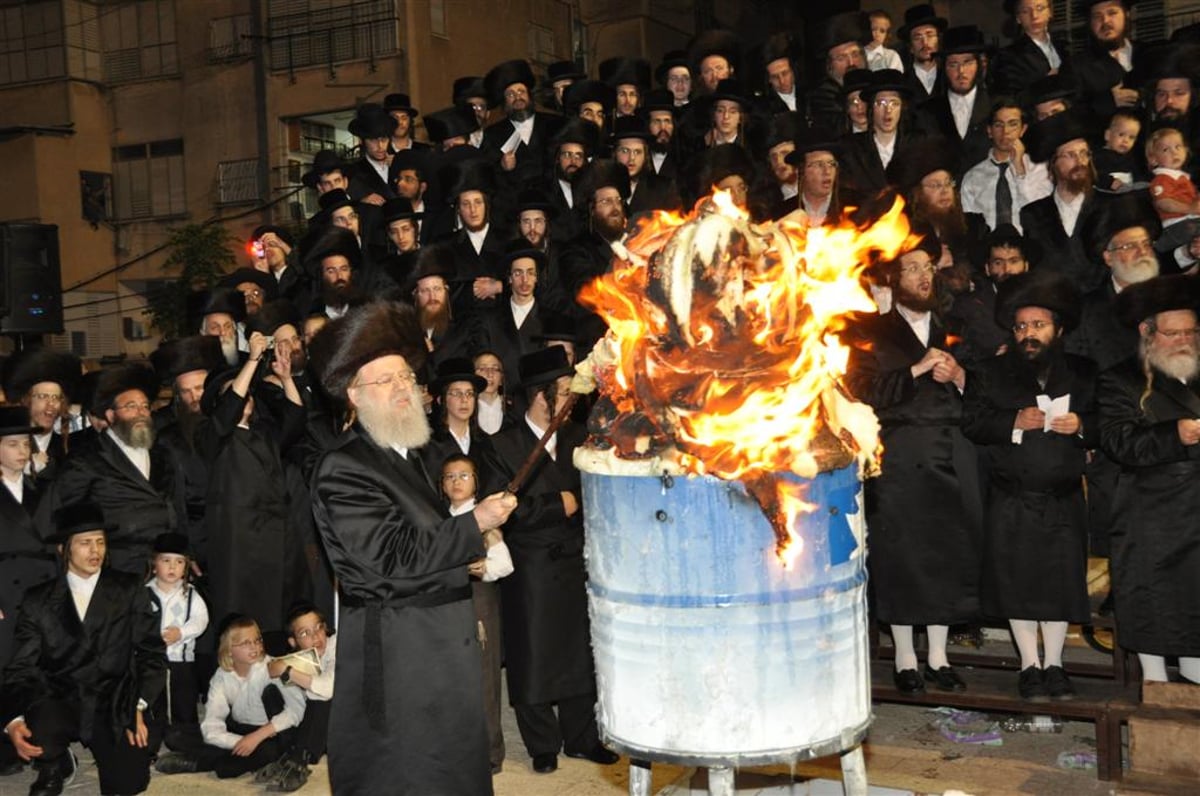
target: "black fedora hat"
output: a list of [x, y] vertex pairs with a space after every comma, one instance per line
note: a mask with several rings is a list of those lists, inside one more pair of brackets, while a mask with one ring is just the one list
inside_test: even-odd
[[383, 222], [385, 226], [395, 221], [406, 220], [418, 221], [423, 217], [424, 213], [414, 210], [411, 200], [400, 197], [395, 197], [385, 201], [382, 210]]
[[654, 140], [654, 136], [649, 131], [645, 120], [639, 115], [621, 117], [614, 120], [612, 127], [611, 140], [615, 142], [623, 139], [639, 139], [647, 143]]
[[523, 84], [531, 94], [535, 86], [535, 80], [534, 75], [527, 61], [520, 59], [513, 59], [499, 64], [492, 68], [484, 77], [484, 85], [488, 102], [490, 107], [497, 107], [503, 105], [505, 89], [514, 84]]
[[598, 80], [583, 79], [572, 84], [563, 95], [563, 106], [568, 116], [576, 116], [581, 106], [586, 103], [597, 103], [601, 105], [606, 116], [615, 105], [615, 89], [606, 83]]
[[518, 237], [508, 242], [498, 259], [502, 271], [507, 273], [513, 262], [519, 259], [526, 258], [534, 260], [537, 266], [539, 274], [543, 273], [547, 264], [547, 256], [543, 250], [532, 245], [523, 237]]
[[445, 360], [437, 366], [435, 378], [430, 386], [431, 390], [434, 394], [442, 394], [453, 382], [466, 382], [471, 383], [477, 393], [483, 391], [487, 385], [486, 379], [476, 374], [472, 360], [462, 357], [453, 357]]
[[92, 502], [83, 501], [65, 505], [53, 512], [51, 522], [53, 531], [45, 538], [46, 542], [66, 545], [72, 536], [81, 533], [97, 531], [107, 532], [115, 529], [117, 525], [106, 520], [103, 512], [99, 506]]
[[991, 250], [995, 248], [1014, 248], [1020, 250], [1030, 269], [1036, 267], [1040, 262], [1044, 252], [1042, 246], [1034, 239], [1026, 237], [1011, 223], [997, 225], [995, 229], [990, 232], [986, 240], [985, 248], [989, 255]]
[[219, 338], [207, 335], [193, 335], [163, 342], [149, 357], [150, 361], [162, 383], [169, 383], [181, 374], [197, 371], [209, 371], [224, 367], [225, 363], [220, 344]]
[[917, 140], [899, 149], [886, 170], [887, 181], [903, 194], [907, 194], [918, 186], [925, 177], [936, 171], [946, 171], [953, 175], [957, 167], [954, 150], [944, 139], [934, 137]]
[[598, 71], [599, 80], [614, 88], [623, 85], [635, 85], [641, 93], [649, 89], [651, 82], [651, 68], [649, 62], [641, 58], [619, 56], [607, 59], [599, 64]]
[[166, 554], [182, 555], [180, 556], [191, 557], [190, 547], [187, 536], [177, 532], [166, 532], [155, 537], [152, 547], [153, 555]]
[[342, 157], [333, 150], [324, 149], [316, 152], [310, 169], [303, 174], [301, 180], [304, 185], [315, 190], [320, 177], [333, 171], [344, 171], [347, 167]]
[[456, 105], [425, 115], [424, 122], [427, 135], [431, 142], [439, 145], [444, 141], [455, 138], [468, 138], [479, 126], [473, 111], [460, 105]]
[[562, 376], [573, 375], [574, 369], [570, 364], [566, 351], [560, 346], [551, 346], [526, 354], [520, 357], [518, 364], [520, 385], [523, 389], [550, 383]]
[[1059, 147], [1073, 140], [1082, 139], [1086, 141], [1090, 139], [1090, 127], [1073, 111], [1068, 110], [1067, 112], [1056, 114], [1035, 123], [1031, 126], [1025, 139], [1028, 153], [1035, 162], [1046, 162], [1052, 159]]
[[445, 188], [444, 193], [446, 200], [452, 204], [456, 202], [459, 195], [469, 191], [477, 191], [489, 197], [494, 194], [497, 188], [494, 172], [491, 164], [479, 158], [450, 163], [439, 172], [439, 183]]
[[249, 283], [256, 285], [262, 293], [263, 302], [274, 300], [278, 292], [278, 282], [272, 274], [248, 267], [242, 267], [223, 277], [219, 283], [220, 286], [236, 289], [240, 284]]
[[1200, 278], [1181, 274], [1153, 277], [1146, 281], [1128, 286], [1117, 295], [1116, 310], [1118, 320], [1126, 327], [1132, 328], [1162, 312], [1177, 310], [1200, 310]]
[[332, 256], [341, 256], [346, 258], [352, 269], [357, 271], [362, 263], [362, 251], [355, 235], [350, 230], [330, 225], [321, 235], [313, 245], [306, 258], [306, 269], [311, 273], [320, 274], [322, 260]]
[[795, 142], [796, 137], [803, 127], [803, 116], [798, 112], [787, 111], [774, 114], [768, 124], [764, 148], [768, 151], [785, 142]]
[[34, 433], [41, 433], [41, 429], [34, 426], [30, 420], [29, 408], [21, 405], [14, 405], [10, 406], [0, 406], [0, 437], [22, 435], [28, 435]]
[[874, 73], [870, 70], [865, 68], [848, 70], [844, 75], [841, 90], [841, 94], [844, 100], [848, 95], [856, 91], [861, 93], [867, 90], [872, 83], [872, 76]]
[[1062, 274], [1051, 270], [1035, 270], [1016, 275], [1005, 281], [997, 287], [995, 318], [998, 325], [1005, 329], [1011, 329], [1017, 312], [1024, 307], [1039, 307], [1058, 314], [1063, 331], [1070, 331], [1078, 326], [1081, 312], [1081, 294], [1069, 278]]
[[394, 133], [398, 123], [383, 106], [377, 103], [365, 103], [357, 108], [355, 116], [348, 125], [348, 129], [351, 134], [363, 139], [390, 138]]
[[383, 102], [384, 109], [389, 112], [394, 111], [399, 111], [407, 113], [411, 117], [415, 117], [419, 116], [419, 112], [416, 108], [412, 106], [409, 95], [405, 93], [392, 93], [385, 96]]
[[279, 299], [266, 303], [258, 313], [247, 320], [246, 325], [246, 332], [248, 336], [254, 332], [258, 332], [268, 337], [274, 336], [277, 330], [284, 325], [290, 325], [298, 332], [303, 332], [303, 322], [300, 314], [292, 302], [286, 299]]
[[1027, 106], [1033, 107], [1039, 104], [1056, 100], [1062, 100], [1068, 103], [1074, 102], [1078, 93], [1077, 85], [1071, 76], [1059, 73], [1043, 76], [1029, 85], [1024, 92], [1024, 101]]
[[525, 211], [536, 210], [541, 211], [545, 214], [547, 219], [552, 219], [557, 213], [557, 209], [543, 190], [535, 187], [525, 187], [518, 195], [515, 210], [516, 216]]
[[414, 171], [421, 181], [428, 183], [432, 177], [433, 167], [433, 156], [430, 150], [409, 148], [396, 153], [393, 157], [388, 172], [388, 184], [393, 184], [402, 171]]
[[431, 277], [439, 277], [448, 285], [454, 281], [457, 275], [457, 265], [453, 248], [447, 243], [442, 242], [421, 248], [418, 252], [407, 283], [403, 285], [401, 291], [403, 295], [410, 296], [421, 280]]
[[986, 42], [982, 32], [976, 25], [966, 25], [948, 28], [941, 37], [937, 56], [943, 58], [950, 55], [959, 54], [982, 54], [990, 51], [990, 47]]
[[550, 63], [546, 70], [546, 74], [545, 83], [547, 87], [553, 87], [555, 83], [566, 80], [580, 80], [586, 78], [586, 71], [579, 67], [577, 62], [566, 60]]
[[665, 53], [662, 59], [655, 69], [654, 75], [657, 83], [662, 86], [666, 86], [669, 71], [674, 68], [681, 68], [688, 69], [690, 75], [691, 65], [686, 50], [672, 50]]
[[861, 91], [860, 96], [866, 101], [870, 102], [876, 94], [886, 91], [896, 92], [906, 99], [911, 96], [911, 91], [904, 79], [904, 73], [898, 70], [890, 69], [880, 69], [870, 73], [869, 83]]
[[326, 192], [319, 197], [318, 202], [319, 211], [315, 218], [328, 224], [333, 214], [336, 210], [346, 207], [357, 207], [357, 203], [348, 192], [342, 189], [335, 189]]
[[687, 49], [689, 66], [694, 77], [699, 74], [699, 69], [703, 60], [711, 56], [720, 56], [726, 60], [735, 74], [740, 67], [742, 58], [742, 43], [740, 37], [729, 29], [709, 29], [699, 32], [691, 41]]
[[723, 100], [737, 102], [744, 112], [749, 110], [751, 106], [750, 100], [740, 81], [735, 78], [727, 78], [719, 81], [713, 91], [707, 98], [710, 107], [718, 101]]
[[669, 90], [662, 88], [655, 88], [645, 94], [642, 100], [642, 111], [648, 115], [650, 112], [663, 111], [669, 112], [674, 116], [677, 112], [677, 107], [674, 102], [674, 96]]
[[245, 321], [246, 313], [244, 295], [235, 289], [226, 287], [214, 287], [206, 290], [189, 293], [187, 304], [188, 308], [189, 327], [198, 331], [205, 317], [214, 314], [228, 314], [235, 323]]
[[552, 157], [563, 144], [576, 144], [582, 147], [586, 157], [590, 157], [598, 148], [601, 131], [597, 125], [578, 116], [567, 119], [551, 139], [548, 145], [548, 149]]
[[624, 200], [628, 200], [631, 188], [627, 167], [615, 161], [606, 159], [596, 159], [583, 167], [573, 185], [575, 207], [586, 207], [590, 206], [597, 191], [606, 187], [615, 188]]
[[947, 19], [938, 16], [932, 4], [919, 4], [906, 9], [904, 15], [904, 23], [897, 31], [897, 38], [902, 41], [908, 41], [911, 33], [915, 28], [930, 25], [934, 26], [940, 33], [946, 31], [949, 26]]
[[544, 312], [542, 316], [542, 333], [533, 337], [534, 342], [545, 343], [555, 341], [569, 342], [575, 345], [579, 340], [579, 332], [576, 324], [564, 314], [555, 312]]
[[843, 146], [840, 138], [829, 129], [817, 126], [799, 129], [795, 142], [795, 149], [785, 157], [785, 162], [794, 166], [803, 167], [806, 155], [810, 152], [827, 151], [839, 158], [843, 151]]

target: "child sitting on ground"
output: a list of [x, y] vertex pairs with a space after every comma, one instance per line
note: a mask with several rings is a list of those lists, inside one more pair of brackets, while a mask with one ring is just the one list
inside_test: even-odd
[[[500, 720], [501, 622], [499, 589], [496, 581], [512, 573], [514, 568], [509, 550], [499, 529], [487, 532], [484, 537], [487, 555], [469, 564], [483, 674], [484, 698], [489, 736], [489, 757], [493, 774], [501, 771], [505, 748]], [[473, 511], [478, 487], [478, 470], [471, 456], [459, 454], [448, 457], [443, 464], [441, 474], [442, 489], [449, 503], [449, 512], [453, 517]]]
[[220, 637], [218, 652], [219, 668], [210, 681], [204, 721], [201, 725], [203, 745], [192, 751], [167, 755], [159, 758], [156, 768], [160, 773], [168, 774], [198, 771], [214, 771], [219, 778], [232, 778], [248, 772], [255, 772], [278, 760], [290, 745], [292, 730], [303, 719], [304, 694], [270, 677], [260, 629], [254, 620], [243, 615], [234, 615], [225, 621]]
[[164, 732], [168, 746], [174, 749], [199, 738], [197, 682], [194, 665], [196, 640], [207, 629], [209, 618], [206, 602], [190, 582], [190, 558], [186, 536], [176, 533], [163, 533], [154, 540], [151, 577], [146, 586], [157, 598], [161, 607], [161, 634], [166, 646], [168, 684], [153, 714], [158, 718], [151, 734], [151, 750], [156, 750]]

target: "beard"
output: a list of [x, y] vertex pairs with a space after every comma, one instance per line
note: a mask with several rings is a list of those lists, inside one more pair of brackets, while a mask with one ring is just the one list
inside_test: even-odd
[[432, 330], [434, 337], [439, 338], [447, 332], [450, 322], [450, 305], [446, 302], [442, 302], [433, 306], [423, 306], [418, 309], [418, 319], [422, 330]]
[[1063, 345], [1061, 337], [1055, 337], [1048, 345], [1033, 337], [1024, 340], [1016, 347], [1022, 358], [1027, 362], [1041, 370], [1048, 366], [1049, 360], [1061, 350]]
[[349, 282], [339, 281], [332, 284], [323, 282], [321, 289], [321, 298], [325, 306], [333, 307], [335, 308], [345, 306], [349, 301], [352, 294]]
[[1159, 271], [1159, 263], [1155, 257], [1143, 256], [1129, 263], [1115, 262], [1111, 267], [1113, 275], [1117, 280], [1125, 284], [1134, 284], [1146, 281], [1158, 275]]
[[193, 413], [184, 408], [181, 403], [177, 405], [176, 420], [181, 435], [189, 447], [195, 450], [195, 432], [205, 415], [199, 412]]
[[512, 109], [507, 114], [509, 119], [514, 122], [524, 122], [533, 116], [533, 110], [527, 107], [523, 109]]
[[897, 283], [892, 289], [894, 303], [899, 304], [908, 309], [919, 312], [928, 312], [937, 309], [939, 302], [936, 290], [931, 288], [927, 296], [921, 295]]
[[238, 364], [239, 358], [239, 352], [236, 337], [225, 338], [221, 336], [220, 343], [223, 357], [226, 363], [231, 366]]
[[155, 433], [153, 422], [150, 418], [132, 420], [115, 420], [110, 426], [121, 441], [126, 445], [133, 448], [146, 449], [151, 448], [155, 440]]
[[610, 242], [619, 239], [624, 232], [627, 222], [624, 212], [618, 207], [602, 215], [593, 212], [593, 223], [595, 231], [606, 240]]
[[569, 184], [573, 184], [579, 173], [580, 169], [575, 167], [570, 172], [566, 172], [560, 164], [556, 163], [554, 167], [555, 175], [557, 179], [567, 182]]
[[1196, 344], [1193, 342], [1185, 346], [1168, 348], [1159, 347], [1143, 338], [1142, 345], [1145, 361], [1153, 368], [1171, 378], [1189, 382], [1193, 381], [1200, 373], [1200, 356], [1197, 352]]
[[1079, 165], [1072, 168], [1070, 171], [1061, 181], [1064, 187], [1073, 194], [1080, 194], [1090, 192], [1094, 184], [1094, 174], [1090, 166], [1085, 166]]
[[670, 151], [671, 142], [670, 138], [662, 139], [657, 137], [650, 142], [650, 151], [659, 154], [666, 154]]
[[956, 201], [947, 208], [937, 208], [925, 206], [920, 208], [920, 217], [933, 226], [942, 242], [947, 242], [951, 239], [956, 238], [966, 231], [966, 219], [960, 205]]
[[413, 449], [420, 448], [429, 442], [432, 432], [415, 387], [410, 387], [409, 403], [403, 406], [392, 405], [390, 401], [365, 401], [355, 407], [358, 420], [374, 441], [382, 447]]

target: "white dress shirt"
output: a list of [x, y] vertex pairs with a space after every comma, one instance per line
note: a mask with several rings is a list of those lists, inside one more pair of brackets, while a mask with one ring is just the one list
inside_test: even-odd
[[150, 477], [150, 453], [148, 449], [129, 446], [124, 443], [111, 427], [104, 432], [113, 440], [124, 455], [130, 460], [147, 481]]
[[[304, 693], [299, 689], [289, 688], [276, 678], [269, 677], [267, 657], [252, 664], [247, 676], [243, 678], [234, 671], [219, 668], [210, 681], [204, 720], [200, 726], [205, 743], [224, 749], [232, 749], [244, 736], [227, 731], [226, 719], [231, 717], [236, 722], [260, 728], [270, 722], [278, 733], [299, 725], [304, 713]], [[268, 717], [262, 701], [263, 690], [270, 684], [275, 684], [284, 698], [284, 710], [272, 718]]]
[[[999, 173], [999, 167], [992, 150], [988, 156], [967, 171], [961, 182], [960, 197], [964, 212], [982, 214], [989, 229], [995, 230], [996, 225], [995, 191]], [[1023, 233], [1020, 221], [1020, 209], [1026, 205], [1050, 195], [1054, 188], [1046, 163], [1035, 163], [1027, 153], [1023, 157], [1025, 175], [1018, 175], [1010, 162], [1005, 174], [1012, 199], [1012, 224]]]
[[821, 225], [824, 221], [830, 207], [831, 197], [826, 197], [821, 205], [811, 205], [807, 197], [802, 195], [800, 202], [801, 207], [809, 218], [810, 225], [815, 226]]
[[1047, 34], [1043, 40], [1030, 37], [1033, 42], [1043, 53], [1046, 57], [1052, 70], [1056, 70], [1060, 68], [1062, 64], [1062, 60], [1053, 43], [1051, 37]]
[[573, 209], [573, 190], [571, 184], [565, 180], [559, 179], [558, 181], [558, 185], [568, 207]]
[[961, 94], [951, 91], [947, 93], [950, 108], [958, 135], [960, 139], [965, 139], [968, 132], [978, 88], [973, 87], [967, 94]]
[[529, 145], [530, 139], [532, 134], [534, 123], [534, 117], [531, 116], [527, 119], [520, 122], [510, 121], [518, 134], [521, 140], [525, 145]]
[[488, 222], [484, 227], [477, 231], [467, 231], [468, 238], [476, 254], [480, 253], [490, 225]]
[[503, 425], [504, 413], [504, 399], [498, 395], [494, 401], [487, 401], [481, 393], [477, 398], [477, 423], [484, 432], [490, 435], [498, 432]]
[[914, 63], [914, 73], [921, 83], [927, 94], [932, 93], [938, 76], [936, 62], [927, 69]]
[[89, 577], [83, 577], [67, 571], [67, 583], [72, 596], [77, 613], [81, 621], [85, 617], [99, 579], [100, 571]]
[[1127, 37], [1122, 46], [1110, 52], [1126, 72], [1131, 72], [1133, 65], [1132, 63], [1133, 49], [1132, 43]]
[[1073, 236], [1084, 199], [1084, 194], [1080, 193], [1070, 200], [1066, 200], [1056, 189], [1053, 194], [1055, 204], [1058, 210], [1064, 232], [1069, 236]]
[[872, 139], [881, 160], [883, 167], [886, 169], [894, 155], [897, 136], [893, 135], [889, 141], [885, 143], [876, 135], [872, 135]]
[[189, 584], [177, 584], [175, 589], [167, 593], [160, 589], [157, 580], [152, 578], [146, 585], [158, 599], [162, 608], [161, 617], [161, 631], [173, 626], [179, 628], [181, 635], [179, 640], [167, 646], [166, 651], [168, 662], [187, 662], [194, 661], [194, 642], [207, 628], [209, 621], [208, 609], [203, 597]]
[[[511, 574], [514, 570], [511, 553], [505, 542], [502, 540], [496, 544], [488, 547], [485, 560], [485, 575], [480, 579], [484, 582], [493, 582]], [[476, 505], [476, 500], [472, 498], [456, 506], [450, 506], [449, 511], [451, 516], [460, 516], [473, 511]]]
[[865, 48], [868, 70], [877, 71], [884, 69], [893, 69], [904, 72], [904, 64], [898, 52], [893, 49], [879, 45], [872, 44]]
[[667, 156], [667, 153], [652, 152], [651, 154], [652, 166], [655, 174], [660, 173], [661, 168]]
[[19, 477], [13, 481], [6, 478], [0, 478], [5, 486], [19, 505], [23, 499], [23, 478]]
[[789, 110], [794, 112], [796, 109], [796, 95], [794, 89], [793, 92], [787, 94], [780, 92], [775, 92], [779, 98]]
[[900, 304], [895, 304], [896, 308], [901, 317], [906, 321], [923, 346], [928, 347], [930, 335], [931, 319], [931, 313], [927, 311], [923, 312], [918, 312], [911, 310]]
[[[545, 450], [552, 460], [556, 460], [557, 430], [549, 439], [545, 446]], [[525, 420], [528, 426], [539, 440], [542, 438], [546, 431], [546, 429], [539, 427], [526, 413]]]
[[510, 306], [514, 323], [516, 328], [520, 329], [535, 305], [536, 300], [531, 300], [524, 304], [518, 304], [514, 299], [510, 299]]
[[367, 161], [385, 183], [388, 183], [389, 165], [387, 161], [380, 162], [375, 160], [372, 158], [366, 158]]

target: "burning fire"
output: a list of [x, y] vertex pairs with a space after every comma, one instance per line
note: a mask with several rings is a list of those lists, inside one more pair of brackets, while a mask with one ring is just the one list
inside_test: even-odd
[[611, 330], [580, 369], [579, 388], [586, 390], [593, 379], [603, 395], [597, 413], [607, 408], [613, 419], [605, 434], [620, 458], [639, 458], [674, 444], [684, 471], [742, 480], [775, 528], [778, 557], [789, 568], [803, 551], [803, 541], [794, 531], [798, 514], [817, 508], [805, 501], [803, 487], [788, 472], [804, 478], [857, 459], [861, 467], [871, 467], [879, 446], [877, 421], [871, 408], [853, 401], [840, 386], [850, 351], [838, 340], [849, 313], [877, 310], [860, 277], [874, 254], [893, 259], [910, 236], [900, 200], [873, 226], [808, 227], [802, 214], [793, 214], [773, 224], [755, 226], [723, 190], [699, 202], [690, 217], [660, 211], [625, 242], [630, 261], [614, 261], [614, 270], [583, 289], [580, 300], [605, 318]]

